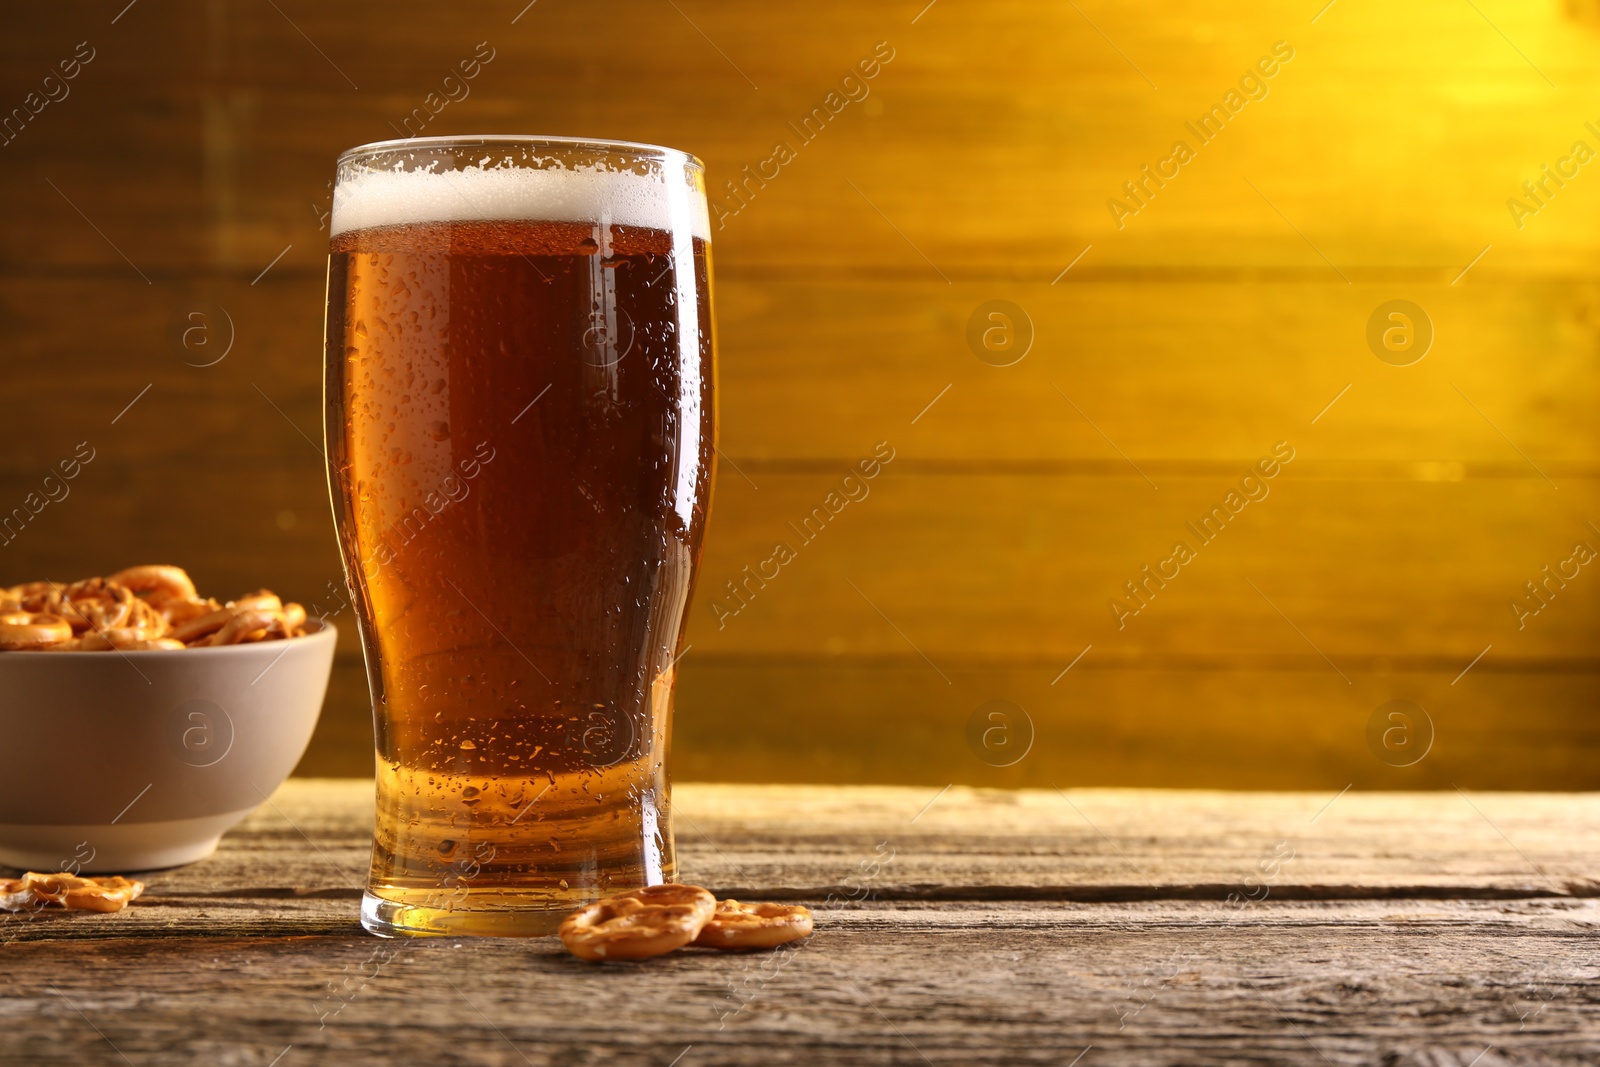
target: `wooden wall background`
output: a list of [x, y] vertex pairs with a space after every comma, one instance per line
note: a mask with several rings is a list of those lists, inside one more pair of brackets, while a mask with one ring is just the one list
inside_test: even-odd
[[[0, 34], [0, 108], [12, 109], [84, 41], [95, 57], [0, 150], [0, 329], [7, 431], [0, 459], [0, 506], [13, 507], [85, 439], [97, 458], [0, 553], [0, 581], [102, 572], [133, 561], [185, 562], [208, 591], [262, 586], [326, 606], [338, 569], [318, 444], [327, 183], [339, 149], [388, 136], [483, 41], [495, 56], [424, 131], [577, 133], [673, 144], [705, 158], [715, 187], [786, 140], [797, 155], [715, 234], [724, 461], [682, 678], [675, 758], [680, 777], [749, 780], [1261, 787], [1600, 788], [1599, 573], [1587, 566], [1520, 630], [1509, 602], [1581, 540], [1600, 548], [1600, 162], [1587, 164], [1518, 228], [1506, 201], [1600, 127], [1600, 16], [1591, 0], [1211, 4], [1017, 0], [757, 5], [714, 0], [429, 4], [114, 1], [29, 7]], [[1122, 631], [1106, 604], [1280, 440], [1297, 458]], [[882, 440], [897, 457], [793, 564], [720, 629], [709, 603]], [[1118, 229], [1105, 202], [1159, 158], [1279, 40], [1295, 57], [1141, 210]], [[328, 705], [303, 773], [369, 774], [368, 704], [348, 624]], [[1393, 298], [1422, 306], [1437, 334], [1427, 357], [1407, 368], [1380, 362], [1364, 341], [1368, 315]], [[1436, 729], [1427, 758], [1399, 770], [1368, 749], [1368, 718], [1391, 698], [1422, 706]], [[967, 746], [968, 717], [990, 699], [1025, 708], [1036, 735], [1024, 760], [996, 770]], [[995, 299], [1024, 308], [1036, 335], [1025, 359], [1004, 368], [977, 359], [965, 336], [974, 308]], [[809, 145], [790, 129], [881, 41], [895, 56]], [[186, 350], [174, 337], [192, 310], [213, 315], [213, 348]]]

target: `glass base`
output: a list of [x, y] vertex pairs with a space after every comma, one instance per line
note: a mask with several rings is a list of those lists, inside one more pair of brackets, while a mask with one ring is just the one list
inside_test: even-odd
[[360, 916], [362, 926], [369, 932], [381, 937], [442, 936], [537, 937], [554, 935], [563, 919], [583, 903], [582, 899], [567, 901], [550, 901], [548, 906], [518, 906], [501, 901], [482, 908], [454, 906], [446, 908], [394, 901], [378, 896], [369, 889], [363, 895]]

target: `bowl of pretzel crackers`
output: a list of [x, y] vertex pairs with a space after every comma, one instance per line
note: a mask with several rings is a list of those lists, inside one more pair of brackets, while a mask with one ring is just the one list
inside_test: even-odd
[[212, 853], [222, 833], [250, 814], [287, 778], [309, 743], [327, 689], [337, 632], [329, 622], [308, 619], [303, 608], [263, 589], [227, 602], [200, 596], [181, 567], [140, 566], [75, 582], [26, 582], [0, 591], [0, 865], [41, 870], [107, 871], [156, 869], [192, 862]]

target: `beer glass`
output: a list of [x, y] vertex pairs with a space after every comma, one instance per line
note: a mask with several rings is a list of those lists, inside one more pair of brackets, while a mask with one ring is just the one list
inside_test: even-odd
[[637, 144], [550, 138], [416, 138], [357, 147], [338, 158], [327, 285], [325, 431], [332, 501], [372, 692], [376, 741], [376, 829], [361, 922], [375, 934], [547, 935], [571, 909], [604, 895], [676, 879], [668, 770], [676, 659], [701, 550], [713, 473], [715, 419], [709, 228], [701, 163], [682, 151]]

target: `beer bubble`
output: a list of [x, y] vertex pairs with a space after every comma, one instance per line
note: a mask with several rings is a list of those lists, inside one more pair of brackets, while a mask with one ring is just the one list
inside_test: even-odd
[[1034, 739], [1034, 725], [1028, 713], [1015, 703], [1005, 700], [991, 700], [977, 707], [969, 717], [966, 727], [966, 738], [969, 749], [983, 762], [994, 767], [1009, 767], [1019, 762], [1030, 752]]
[[1402, 367], [1417, 363], [1429, 352], [1434, 336], [1434, 327], [1426, 311], [1414, 302], [1398, 298], [1381, 304], [1370, 314], [1366, 327], [1366, 338], [1369, 349], [1381, 360], [1393, 366]]
[[977, 306], [969, 317], [966, 333], [969, 349], [982, 361], [996, 367], [1005, 367], [1019, 363], [1028, 353], [1034, 340], [1034, 328], [1031, 318], [1023, 308], [1013, 302], [1002, 300], [991, 300]]
[[450, 438], [450, 428], [447, 422], [440, 420], [431, 421], [427, 431], [430, 438], [437, 442], [442, 442]]

